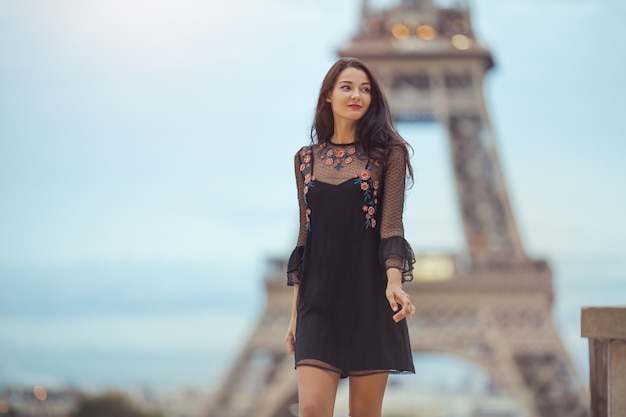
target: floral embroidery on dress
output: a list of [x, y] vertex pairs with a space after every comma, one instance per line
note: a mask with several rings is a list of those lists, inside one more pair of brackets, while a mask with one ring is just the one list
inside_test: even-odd
[[359, 185], [364, 194], [364, 205], [362, 206], [362, 210], [365, 214], [365, 228], [375, 228], [377, 223], [376, 218], [373, 216], [377, 213], [378, 205], [379, 181], [373, 179], [371, 175], [371, 170], [381, 166], [380, 162], [376, 161], [370, 159], [367, 164], [364, 170], [355, 176], [354, 184]]
[[[328, 142], [323, 144], [312, 145], [302, 148], [299, 154], [300, 158], [300, 171], [302, 175], [303, 187], [303, 199], [306, 206], [305, 213], [305, 229], [311, 232], [311, 216], [312, 212], [307, 199], [307, 195], [317, 180], [313, 173], [314, 156], [327, 166], [340, 170], [352, 162], [363, 153], [354, 145], [343, 146], [339, 145], [328, 146]], [[383, 166], [378, 159], [368, 159], [364, 168], [359, 171], [357, 166], [351, 167], [358, 172], [354, 176], [354, 182], [362, 191], [364, 196], [362, 209], [365, 217], [365, 229], [373, 229], [377, 226], [378, 206], [378, 198], [380, 181], [373, 178], [373, 172], [375, 178], [379, 178], [377, 171]]]
[[327, 143], [323, 143], [318, 146], [317, 155], [321, 160], [325, 160], [325, 164], [329, 166], [334, 165], [335, 169], [339, 170], [354, 161], [352, 156], [356, 154], [356, 147], [352, 145], [347, 148], [341, 147], [336, 150], [330, 149], [326, 150]]
[[306, 230], [309, 231], [311, 230], [310, 221], [311, 210], [308, 205], [307, 196], [309, 189], [314, 186], [314, 182], [316, 178], [312, 174], [312, 146], [307, 146], [300, 151], [300, 161], [301, 159], [300, 171], [303, 177], [304, 186], [303, 191], [303, 198], [305, 203], [307, 207], [305, 212], [306, 220]]

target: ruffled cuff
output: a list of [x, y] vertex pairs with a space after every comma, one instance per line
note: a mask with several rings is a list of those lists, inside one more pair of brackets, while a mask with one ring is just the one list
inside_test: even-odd
[[297, 246], [292, 252], [289, 259], [287, 266], [287, 285], [292, 286], [300, 283], [300, 279], [302, 271], [304, 251], [304, 246]]
[[379, 259], [385, 271], [390, 268], [396, 268], [402, 270], [402, 282], [413, 281], [413, 265], [415, 262], [415, 257], [412, 249], [409, 243], [401, 236], [392, 236], [392, 237], [381, 239], [379, 249]]

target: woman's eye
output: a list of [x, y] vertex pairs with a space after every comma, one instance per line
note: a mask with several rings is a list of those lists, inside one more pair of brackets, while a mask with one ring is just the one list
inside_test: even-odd
[[349, 91], [350, 90], [349, 86], [343, 85], [345, 86], [343, 86], [340, 88], [346, 91]]
[[362, 88], [362, 89], [361, 91], [365, 93], [370, 93], [370, 88]]

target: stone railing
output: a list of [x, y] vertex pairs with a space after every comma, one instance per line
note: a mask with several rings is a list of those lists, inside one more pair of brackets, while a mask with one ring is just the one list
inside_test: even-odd
[[589, 339], [591, 417], [626, 417], [626, 306], [621, 307], [583, 307], [581, 317], [581, 335]]

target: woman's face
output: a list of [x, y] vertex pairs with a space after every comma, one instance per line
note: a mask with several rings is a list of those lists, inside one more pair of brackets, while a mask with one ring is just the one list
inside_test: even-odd
[[340, 119], [344, 119], [350, 121], [356, 121], [361, 119], [366, 113], [369, 108], [371, 101], [371, 84], [367, 75], [364, 71], [351, 67], [343, 70], [339, 75], [332, 91], [325, 100], [330, 103], [335, 120]]

